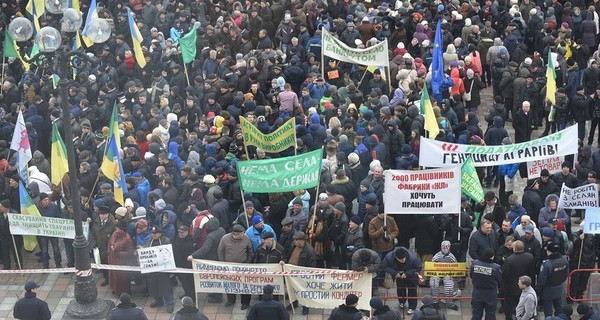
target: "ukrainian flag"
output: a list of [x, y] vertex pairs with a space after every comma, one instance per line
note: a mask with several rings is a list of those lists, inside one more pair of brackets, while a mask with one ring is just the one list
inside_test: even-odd
[[90, 47], [94, 44], [92, 40], [87, 37], [88, 30], [87, 30], [90, 23], [92, 19], [98, 18], [97, 5], [96, 0], [92, 0], [88, 11], [84, 28], [81, 33], [84, 44], [89, 48]]
[[142, 49], [141, 44], [143, 41], [143, 37], [142, 37], [138, 28], [133, 18], [132, 13], [130, 9], [128, 9], [128, 20], [130, 32], [132, 36], [132, 39], [135, 58], [138, 64], [141, 68], [145, 68], [146, 63]]
[[113, 136], [110, 140], [109, 145], [105, 152], [103, 161], [100, 169], [106, 177], [113, 181], [114, 185], [114, 195], [115, 201], [124, 206], [124, 194], [127, 192], [127, 188], [123, 169], [119, 153], [119, 148], [117, 147], [116, 140], [117, 138]]
[[[30, 196], [27, 191], [22, 182], [19, 182], [19, 190], [20, 202], [21, 214], [26, 215], [37, 216], [41, 216], [40, 212], [34, 204]], [[37, 244], [37, 240], [36, 236], [26, 235], [23, 236], [24, 244], [24, 248], [28, 251], [33, 251]]]

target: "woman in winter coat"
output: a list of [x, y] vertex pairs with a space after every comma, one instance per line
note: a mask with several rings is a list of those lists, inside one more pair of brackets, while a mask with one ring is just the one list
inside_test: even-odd
[[[108, 264], [115, 265], [131, 265], [131, 259], [133, 256], [133, 252], [134, 248], [133, 241], [127, 231], [127, 223], [123, 220], [118, 223], [116, 228], [112, 234], [108, 241]], [[119, 295], [124, 292], [130, 292], [130, 280], [128, 277], [128, 271], [109, 270], [109, 285], [113, 294]]]
[[[538, 223], [537, 227], [541, 229], [541, 228], [549, 226], [548, 222], [552, 219], [556, 218], [558, 221], [558, 230], [565, 230], [565, 226], [570, 223], [570, 219], [563, 208], [558, 208], [558, 196], [554, 194], [551, 194], [546, 197], [545, 202], [545, 206], [540, 211], [538, 219]], [[562, 223], [563, 227], [560, 227]]]
[[587, 44], [591, 44], [596, 42], [596, 38], [597, 34], [596, 24], [594, 21], [594, 16], [593, 12], [589, 11], [588, 10], [585, 20], [582, 22], [581, 27], [581, 42]]
[[464, 80], [464, 89], [466, 93], [470, 93], [471, 99], [470, 101], [466, 101], [466, 106], [470, 112], [472, 111], [476, 111], [478, 106], [481, 104], [480, 91], [485, 88], [485, 84], [481, 81], [479, 77], [475, 77], [475, 73], [473, 69], [467, 69], [467, 76]]

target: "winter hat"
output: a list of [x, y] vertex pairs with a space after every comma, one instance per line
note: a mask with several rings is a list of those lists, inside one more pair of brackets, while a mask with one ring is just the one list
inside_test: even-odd
[[252, 219], [252, 224], [253, 226], [265, 221], [263, 219], [260, 215], [255, 215]]
[[407, 254], [405, 249], [399, 248], [395, 250], [394, 253], [395, 258], [400, 259], [406, 258]]
[[348, 163], [351, 165], [353, 165], [359, 162], [359, 156], [355, 153], [353, 152], [348, 155]]
[[377, 296], [374, 296], [370, 301], [370, 305], [372, 309], [378, 310], [384, 307], [385, 304], [381, 298]]
[[296, 204], [303, 205], [303, 202], [301, 198], [300, 197], [296, 197], [293, 201], [292, 204], [294, 205]]
[[346, 211], [346, 207], [344, 203], [343, 202], [339, 202], [334, 205], [334, 208], [344, 213]]
[[353, 215], [350, 219], [350, 221], [358, 225], [360, 225], [362, 222], [362, 220], [360, 216], [358, 215]]
[[554, 234], [554, 232], [551, 228], [547, 227], [543, 227], [542, 230], [542, 236], [552, 238]]
[[358, 303], [359, 299], [356, 295], [352, 294], [348, 294], [346, 297], [345, 301], [347, 306], [353, 305], [357, 303]]
[[482, 253], [479, 260], [489, 262], [491, 262], [494, 256], [494, 250], [490, 248], [485, 248]]
[[577, 313], [580, 315], [584, 315], [588, 313], [590, 309], [589, 305], [586, 303], [580, 303], [577, 308]]
[[194, 303], [191, 297], [187, 296], [184, 296], [181, 301], [183, 307], [194, 307]]
[[137, 208], [135, 212], [136, 216], [136, 218], [138, 218], [145, 217], [146, 215], [146, 209], [144, 207], [141, 207]]
[[370, 184], [368, 180], [366, 179], [365, 179], [360, 182], [360, 186], [363, 186], [368, 189], [370, 186]]
[[166, 204], [164, 200], [162, 199], [157, 199], [159, 200], [155, 201], [155, 207], [157, 210], [161, 210], [165, 208], [166, 206]]

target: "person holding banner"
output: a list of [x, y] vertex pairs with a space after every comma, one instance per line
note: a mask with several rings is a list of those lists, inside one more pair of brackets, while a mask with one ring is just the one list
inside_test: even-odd
[[[4, 270], [11, 270], [11, 253], [14, 258], [18, 261], [23, 261], [21, 250], [21, 246], [17, 246], [12, 235], [10, 231], [10, 226], [8, 216], [10, 210], [11, 202], [8, 198], [0, 201], [0, 241], [3, 265], [4, 265]], [[15, 248], [18, 250], [15, 253]]]
[[[597, 257], [597, 249], [600, 243], [600, 235], [594, 234], [584, 233], [583, 228], [585, 221], [582, 221], [580, 229], [573, 234], [573, 245], [572, 250], [569, 256], [569, 270], [586, 269], [592, 269], [595, 265]], [[581, 299], [586, 291], [591, 272], [587, 271], [573, 272], [571, 277], [569, 294], [567, 297], [567, 303], [569, 304], [573, 303], [572, 298]]]
[[[171, 282], [169, 273], [159, 272], [147, 273], [147, 286], [148, 294], [154, 298], [154, 302], [150, 304], [150, 308], [157, 308], [163, 306], [166, 302], [167, 308], [167, 313], [172, 313], [174, 310], [174, 301], [173, 288]], [[171, 243], [168, 238], [163, 235], [163, 230], [156, 226], [152, 228], [152, 236], [146, 243], [144, 247], [151, 247], [163, 245]]]
[[[48, 253], [49, 243], [52, 245], [53, 252], [53, 256], [55, 263], [56, 268], [62, 268], [62, 259], [59, 244], [58, 238], [54, 237], [48, 237], [38, 236], [38, 240], [42, 254], [42, 261], [44, 269], [48, 269], [49, 265], [49, 258], [50, 258]], [[37, 206], [39, 211], [42, 216], [47, 217], [56, 218], [60, 218], [61, 216], [60, 210], [56, 204], [52, 202], [47, 193], [40, 193], [40, 200]]]
[[[301, 231], [295, 232], [293, 237], [294, 241], [294, 246], [286, 253], [286, 257], [285, 262], [291, 264], [298, 266], [309, 267], [316, 267], [316, 258], [314, 249], [307, 241], [306, 234]], [[296, 309], [298, 305], [298, 301], [294, 301], [286, 308], [291, 311], [292, 305]], [[302, 306], [302, 315], [308, 315], [309, 311], [308, 307]]]
[[[218, 246], [218, 260], [225, 262], [250, 263], [253, 252], [251, 241], [245, 233], [246, 230], [241, 225], [235, 224], [232, 229], [232, 232], [222, 237]], [[241, 294], [241, 310], [246, 310], [249, 306], [251, 296], [247, 294]], [[227, 294], [228, 301], [225, 305], [225, 307], [233, 306], [236, 302], [236, 294]]]

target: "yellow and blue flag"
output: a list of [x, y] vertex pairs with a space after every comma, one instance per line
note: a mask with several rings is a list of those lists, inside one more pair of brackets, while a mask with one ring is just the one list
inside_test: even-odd
[[425, 85], [421, 94], [420, 107], [421, 111], [425, 118], [424, 128], [429, 134], [429, 139], [435, 139], [440, 131], [439, 126], [432, 107], [431, 101], [426, 85]]
[[101, 167], [100, 168], [104, 175], [109, 179], [113, 181], [114, 187], [114, 195], [115, 201], [124, 206], [124, 194], [127, 193], [127, 189], [126, 182], [118, 147], [117, 146], [115, 137], [111, 137], [109, 145], [105, 152]]
[[[40, 212], [33, 202], [29, 194], [23, 184], [23, 182], [19, 182], [19, 193], [21, 214], [26, 215], [37, 216], [37, 217], [41, 216]], [[37, 236], [25, 235], [23, 236], [24, 244], [24, 248], [30, 252], [34, 250], [37, 244]]]
[[96, 0], [92, 0], [89, 8], [85, 23], [85, 25], [81, 33], [83, 41], [86, 46], [86, 47], [90, 47], [94, 44], [92, 40], [87, 37], [88, 31], [88, 27], [90, 23], [93, 19], [98, 18], [98, 16], [97, 5]]
[[140, 67], [143, 68], [145, 67], [146, 63], [142, 49], [141, 43], [143, 42], [143, 38], [135, 22], [130, 9], [128, 9], [128, 19], [129, 27], [132, 38], [134, 55], [137, 62]]

